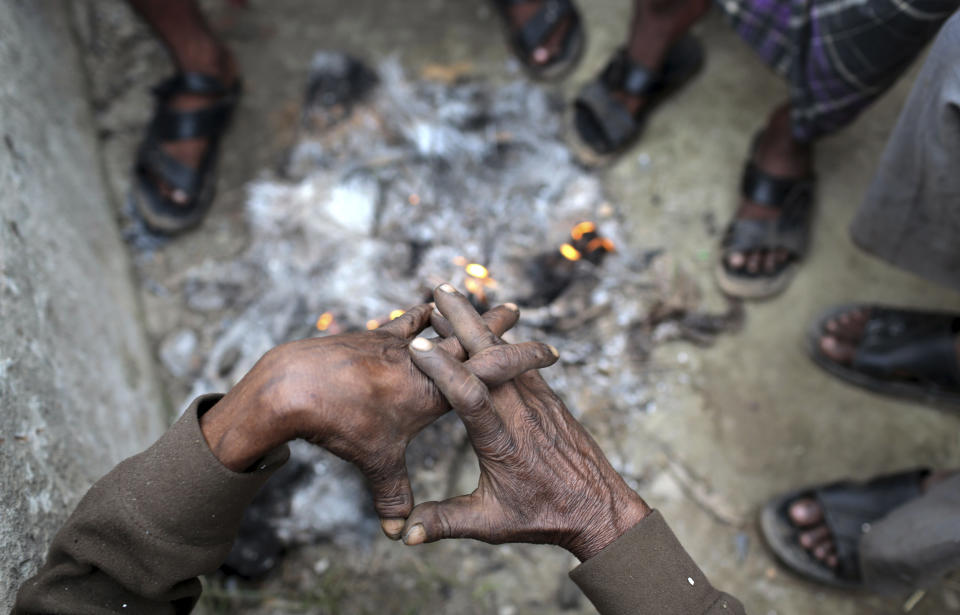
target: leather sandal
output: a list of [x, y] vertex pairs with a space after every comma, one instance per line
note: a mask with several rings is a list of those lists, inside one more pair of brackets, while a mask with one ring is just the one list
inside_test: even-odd
[[[815, 320], [807, 334], [807, 350], [814, 362], [833, 375], [846, 381], [876, 392], [937, 405], [960, 407], [960, 365], [957, 358], [956, 344], [960, 329], [960, 315], [859, 304], [849, 304], [831, 308]], [[851, 364], [838, 363], [822, 351], [820, 341], [828, 332], [825, 325], [840, 315], [863, 309], [869, 310], [869, 318]]]
[[[881, 519], [895, 509], [920, 496], [924, 479], [930, 474], [929, 470], [919, 469], [878, 477], [864, 483], [844, 481], [816, 487], [798, 490], [774, 499], [765, 506], [761, 513], [761, 533], [772, 552], [791, 571], [810, 580], [836, 587], [852, 589], [863, 587], [859, 556], [859, 547], [862, 536], [870, 530], [870, 525]], [[823, 512], [825, 525], [829, 528], [836, 551], [838, 566], [834, 569], [814, 557], [799, 541], [800, 534], [809, 529], [795, 526], [789, 516], [789, 506], [802, 499], [816, 500]]]
[[[213, 76], [184, 71], [160, 83], [153, 90], [156, 102], [154, 117], [138, 152], [134, 172], [134, 205], [150, 230], [164, 234], [178, 233], [199, 224], [211, 206], [215, 194], [216, 166], [220, 141], [227, 128], [240, 96], [241, 86], [239, 82], [232, 87], [227, 87]], [[161, 149], [164, 143], [191, 139], [206, 139], [208, 144], [198, 168], [189, 168]], [[172, 108], [169, 103], [172, 98], [184, 94], [193, 94], [218, 98], [208, 105], [196, 110], [180, 110]], [[170, 198], [159, 188], [163, 184], [182, 197], [179, 203]]]
[[[508, 31], [508, 40], [513, 52], [533, 78], [544, 80], [558, 79], [569, 73], [577, 64], [582, 56], [586, 43], [585, 31], [580, 14], [572, 0], [545, 0], [541, 9], [519, 27], [511, 26], [509, 19], [509, 10], [516, 5], [530, 4], [534, 0], [492, 0], [495, 6], [501, 14]], [[536, 49], [543, 46], [564, 23], [570, 23], [561, 45], [560, 52], [544, 64], [533, 63], [532, 57]]]
[[[773, 176], [760, 169], [753, 161], [758, 139], [758, 134], [743, 173], [740, 193], [743, 198], [762, 206], [778, 210], [781, 214], [773, 219], [734, 219], [727, 228], [721, 243], [721, 249], [715, 270], [718, 285], [728, 295], [744, 299], [764, 299], [777, 295], [787, 288], [807, 250], [815, 197], [816, 178], [813, 174], [800, 178], [789, 178]], [[771, 252], [785, 250], [789, 256], [773, 272], [762, 270], [752, 273], [742, 269], [733, 269], [728, 264], [728, 258], [732, 253]]]
[[[579, 157], [588, 164], [604, 164], [628, 147], [641, 135], [647, 118], [657, 105], [690, 81], [704, 65], [704, 52], [701, 44], [691, 36], [685, 36], [670, 48], [659, 71], [655, 72], [644, 66], [631, 60], [625, 47], [617, 51], [597, 78], [582, 88], [573, 105], [572, 130], [578, 141], [575, 146]], [[634, 114], [616, 97], [615, 93], [644, 98], [644, 105]]]

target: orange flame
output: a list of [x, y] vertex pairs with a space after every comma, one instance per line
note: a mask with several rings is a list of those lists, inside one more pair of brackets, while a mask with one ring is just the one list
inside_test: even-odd
[[316, 326], [317, 330], [322, 331], [326, 331], [330, 326], [333, 323], [334, 317], [330, 312], [325, 312], [317, 319]]
[[399, 309], [397, 309], [390, 312], [389, 317], [391, 321], [396, 319], [402, 316], [405, 312], [406, 311]]
[[594, 223], [590, 221], [579, 222], [576, 226], [574, 226], [570, 233], [573, 240], [579, 241], [584, 235], [595, 231], [596, 227]]
[[561, 245], [559, 249], [562, 255], [567, 259], [571, 261], [577, 261], [581, 259], [581, 254], [576, 248], [569, 244], [567, 243]]
[[485, 266], [476, 263], [473, 263], [466, 265], [465, 270], [467, 274], [475, 278], [481, 279], [485, 279], [489, 276], [489, 272]]
[[486, 297], [483, 285], [480, 281], [469, 276], [464, 283], [468, 292], [477, 297], [481, 301], [485, 301]]
[[601, 249], [611, 253], [616, 251], [614, 242], [608, 238], [602, 237], [598, 237], [589, 242], [586, 247], [587, 252], [591, 253], [599, 249]]
[[366, 329], [369, 330], [373, 330], [377, 329], [380, 325], [380, 323], [376, 320], [370, 319], [372, 320], [367, 321], [366, 325]]

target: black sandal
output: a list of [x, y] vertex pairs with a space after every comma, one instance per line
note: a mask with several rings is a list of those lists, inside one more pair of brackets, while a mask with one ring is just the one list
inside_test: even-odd
[[[545, 0], [542, 8], [521, 26], [516, 28], [510, 25], [509, 10], [513, 6], [531, 3], [535, 0], [492, 0], [500, 13], [508, 30], [508, 38], [512, 51], [532, 76], [538, 79], [559, 79], [571, 71], [579, 62], [585, 47], [585, 32], [580, 15], [572, 0]], [[532, 61], [532, 56], [536, 49], [542, 46], [559, 27], [566, 22], [570, 24], [562, 43], [560, 52], [545, 64], [537, 64]]]
[[[753, 161], [753, 153], [757, 148], [758, 134], [745, 169], [741, 184], [741, 196], [745, 199], [766, 207], [777, 209], [782, 213], [775, 219], [734, 219], [727, 228], [721, 243], [721, 251], [715, 271], [719, 286], [727, 295], [745, 299], [764, 299], [778, 294], [787, 288], [807, 250], [812, 219], [816, 180], [814, 174], [801, 178], [788, 178], [773, 176], [761, 170]], [[772, 272], [760, 271], [755, 273], [729, 268], [728, 257], [734, 253], [744, 254], [760, 250], [770, 252], [784, 249], [789, 257]]]
[[[216, 175], [215, 171], [220, 139], [225, 132], [239, 99], [241, 88], [239, 83], [229, 88], [213, 77], [198, 73], [184, 72], [164, 81], [154, 88], [156, 103], [154, 116], [138, 153], [134, 173], [135, 177], [134, 204], [147, 226], [155, 232], [170, 234], [185, 230], [198, 224], [209, 210], [215, 194]], [[186, 166], [165, 152], [162, 143], [199, 138], [207, 139], [208, 143], [199, 167], [195, 169]], [[193, 94], [220, 97], [201, 109], [186, 111], [173, 109], [168, 104], [170, 99], [180, 94]], [[159, 188], [161, 182], [186, 198], [184, 203], [176, 202], [164, 195]]]
[[[940, 312], [931, 312], [858, 304], [849, 304], [832, 308], [815, 320], [807, 335], [807, 349], [814, 362], [830, 373], [846, 381], [876, 392], [937, 405], [941, 404], [960, 407], [960, 364], [957, 359], [956, 342], [960, 329], [960, 315]], [[828, 322], [843, 314], [862, 309], [869, 310], [869, 318], [852, 363], [847, 365], [836, 362], [823, 352], [819, 340], [830, 333], [825, 329]]]
[[[890, 512], [922, 494], [922, 484], [930, 470], [914, 470], [875, 478], [866, 483], [840, 482], [818, 487], [798, 490], [775, 499], [766, 505], [761, 513], [761, 531], [769, 547], [781, 562], [792, 571], [810, 580], [836, 587], [852, 589], [863, 587], [859, 558], [859, 546], [862, 535], [870, 530], [870, 525], [886, 516]], [[799, 535], [807, 529], [795, 527], [789, 516], [789, 507], [800, 499], [811, 499], [818, 502], [824, 514], [824, 522], [830, 530], [837, 554], [838, 565], [835, 570], [820, 561], [799, 544]]]
[[[617, 51], [597, 78], [582, 88], [574, 102], [572, 128], [580, 143], [576, 144], [578, 154], [587, 164], [601, 164], [607, 162], [615, 155], [625, 149], [640, 136], [647, 118], [656, 106], [691, 80], [704, 65], [704, 52], [701, 44], [691, 36], [685, 36], [668, 51], [660, 71], [656, 73], [630, 59], [624, 47]], [[616, 91], [630, 96], [646, 98], [643, 107], [634, 115], [614, 95]]]

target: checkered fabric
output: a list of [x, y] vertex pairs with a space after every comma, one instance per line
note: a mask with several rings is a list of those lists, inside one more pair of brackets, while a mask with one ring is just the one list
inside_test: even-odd
[[941, 26], [960, 5], [960, 0], [717, 0], [737, 33], [778, 73], [789, 82], [795, 137], [807, 141], [834, 132], [851, 122], [866, 107], [891, 86], [935, 35]]

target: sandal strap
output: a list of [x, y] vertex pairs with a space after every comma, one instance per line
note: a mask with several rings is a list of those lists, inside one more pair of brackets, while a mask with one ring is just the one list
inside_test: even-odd
[[803, 178], [785, 178], [772, 175], [762, 170], [751, 160], [745, 167], [741, 183], [741, 195], [746, 199], [764, 206], [781, 209], [797, 199], [810, 201], [816, 180], [811, 176]]
[[619, 147], [630, 140], [638, 129], [638, 120], [622, 105], [620, 101], [613, 97], [610, 89], [600, 80], [596, 80], [587, 84], [580, 92], [576, 101], [576, 105], [588, 111], [604, 133], [605, 137], [613, 148]]
[[620, 48], [611, 59], [601, 74], [601, 79], [608, 88], [615, 91], [621, 91], [632, 96], [646, 96], [652, 94], [663, 85], [664, 77], [663, 71], [656, 72], [634, 61], [630, 58], [626, 48]]
[[873, 307], [863, 337], [855, 355], [852, 367], [858, 371], [884, 378], [900, 378], [905, 374], [928, 383], [960, 390], [960, 363], [957, 358], [956, 341], [960, 328], [960, 316], [939, 312], [926, 312], [893, 308]]
[[824, 514], [825, 523], [830, 530], [836, 547], [840, 576], [849, 580], [860, 580], [859, 546], [863, 535], [870, 531], [870, 526], [907, 502], [920, 496], [922, 483], [930, 470], [918, 469], [877, 477], [865, 483], [855, 483], [847, 481], [838, 482], [813, 490], [812, 495], [819, 503]]
[[529, 54], [544, 43], [562, 22], [569, 19], [576, 21], [578, 17], [577, 11], [571, 0], [546, 0], [540, 10], [526, 21], [517, 31], [515, 35], [516, 45], [522, 49], [525, 54]]
[[164, 105], [159, 105], [154, 117], [151, 128], [151, 135], [160, 142], [212, 137], [218, 136], [229, 120], [234, 107], [233, 102], [216, 102], [202, 108], [194, 110], [176, 110]]
[[192, 94], [210, 96], [224, 96], [235, 93], [237, 88], [229, 88], [221, 81], [215, 77], [201, 73], [188, 71], [178, 73], [154, 86], [153, 93], [157, 98], [162, 100], [178, 94]]

